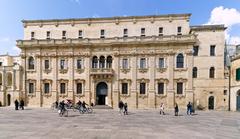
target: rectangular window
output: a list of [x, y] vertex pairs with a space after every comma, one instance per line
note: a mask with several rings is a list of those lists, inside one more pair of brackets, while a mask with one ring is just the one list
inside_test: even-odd
[[77, 69], [82, 69], [82, 59], [78, 59], [77, 62]]
[[60, 94], [65, 94], [66, 90], [66, 84], [65, 83], [61, 83], [60, 86]]
[[123, 59], [122, 64], [123, 69], [128, 69], [128, 59]]
[[177, 94], [183, 94], [183, 83], [177, 83]]
[[77, 83], [77, 94], [82, 94], [83, 92], [82, 87], [82, 83]]
[[145, 28], [141, 28], [141, 36], [144, 37], [145, 35]]
[[122, 94], [128, 94], [128, 83], [122, 83]]
[[164, 83], [158, 83], [158, 94], [164, 94]]
[[49, 64], [49, 60], [45, 60], [44, 65], [45, 65], [45, 69], [49, 69], [50, 68]]
[[163, 27], [160, 27], [159, 30], [159, 36], [163, 36]]
[[123, 37], [128, 37], [128, 29], [124, 29], [123, 33]]
[[236, 81], [240, 81], [240, 68], [239, 68], [237, 69], [236, 70]]
[[29, 83], [29, 94], [33, 94], [34, 92], [34, 83]]
[[210, 56], [215, 56], [215, 45], [211, 45], [210, 48]]
[[60, 69], [65, 69], [65, 60], [61, 60], [60, 63]]
[[62, 31], [62, 39], [66, 39], [66, 31]]
[[142, 69], [146, 68], [146, 58], [141, 58], [140, 61], [140, 69]]
[[224, 95], [227, 95], [227, 90], [224, 90]]
[[193, 46], [193, 56], [198, 56], [199, 46]]
[[164, 58], [159, 58], [159, 68], [164, 68]]
[[81, 30], [79, 30], [78, 37], [80, 39], [84, 38], [83, 37], [83, 31]]
[[102, 29], [100, 32], [100, 38], [105, 38], [105, 30]]
[[146, 92], [146, 83], [140, 83], [140, 94], [145, 94]]
[[47, 35], [46, 39], [50, 39], [51, 38], [50, 35], [51, 35], [49, 30], [48, 32], [47, 30]]
[[180, 26], [178, 27], [177, 28], [177, 35], [182, 35], [182, 27]]
[[47, 94], [50, 92], [50, 84], [48, 83], [44, 83], [44, 93]]
[[31, 40], [34, 40], [35, 38], [35, 32], [31, 32]]

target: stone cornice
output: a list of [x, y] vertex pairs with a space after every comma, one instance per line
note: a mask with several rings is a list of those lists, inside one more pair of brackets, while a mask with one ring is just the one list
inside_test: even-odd
[[192, 34], [187, 34], [189, 35], [176, 35], [156, 36], [149, 36], [143, 37], [137, 36], [125, 38], [121, 37], [107, 38], [103, 39], [99, 38], [85, 39], [62, 39], [42, 40], [17, 40], [17, 46], [20, 48], [28, 48], [39, 47], [41, 48], [53, 46], [58, 47], [69, 47], [90, 46], [96, 46], [121, 45], [136, 45], [157, 44], [168, 44], [166, 45], [175, 44], [184, 44], [193, 45], [197, 40], [196, 35]]
[[198, 26], [190, 26], [191, 30], [190, 32], [195, 31], [208, 31], [217, 30], [222, 30], [223, 31], [228, 28], [224, 27], [224, 25], [200, 25]]
[[191, 14], [168, 14], [164, 15], [156, 15], [138, 16], [129, 16], [123, 17], [125, 16], [112, 17], [94, 18], [78, 18], [62, 19], [58, 19], [40, 20], [22, 20], [24, 27], [31, 26], [37, 26], [41, 27], [44, 25], [53, 25], [57, 26], [63, 24], [69, 24], [73, 26], [76, 24], [86, 24], [90, 25], [93, 23], [113, 23], [118, 24], [121, 22], [130, 22], [137, 23], [137, 21], [149, 21], [152, 23], [156, 20], [169, 20], [170, 22], [173, 20], [185, 20], [189, 21]]

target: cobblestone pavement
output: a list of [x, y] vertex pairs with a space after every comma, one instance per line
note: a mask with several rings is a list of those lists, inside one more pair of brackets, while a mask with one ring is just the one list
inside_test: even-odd
[[39, 108], [28, 108], [23, 111], [16, 111], [9, 107], [7, 108], [0, 108], [0, 138], [6, 139], [10, 138], [23, 139], [53, 139], [57, 138], [68, 139], [85, 139], [89, 138], [98, 139], [131, 139], [149, 139], [162, 138], [160, 139], [168, 138], [179, 139], [183, 138], [194, 139], [232, 139], [230, 138], [240, 139], [240, 112], [228, 112], [206, 111], [198, 111], [196, 115], [192, 116], [187, 116], [183, 110], [178, 117], [173, 116], [173, 112], [169, 111], [166, 115], [160, 116], [158, 110], [136, 110], [132, 111], [126, 116], [120, 115], [117, 110], [101, 110], [103, 109], [94, 110], [94, 114], [81, 114], [78, 112], [69, 111], [69, 117], [59, 117], [56, 110], [54, 111], [49, 109]]

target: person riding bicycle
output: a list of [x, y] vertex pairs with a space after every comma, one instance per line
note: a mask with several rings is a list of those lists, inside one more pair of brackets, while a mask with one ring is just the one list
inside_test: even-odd
[[82, 106], [82, 102], [79, 100], [77, 103], [77, 104], [79, 107]]
[[87, 106], [89, 105], [84, 102], [86, 101], [83, 101], [82, 105], [83, 109], [86, 109], [86, 104]]
[[65, 104], [64, 100], [59, 103], [59, 107], [61, 112], [64, 111], [65, 111]]

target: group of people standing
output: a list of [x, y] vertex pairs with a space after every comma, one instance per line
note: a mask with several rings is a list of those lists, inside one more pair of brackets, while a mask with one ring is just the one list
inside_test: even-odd
[[22, 100], [20, 100], [20, 102], [16, 99], [14, 103], [15, 103], [15, 110], [19, 110], [19, 108], [23, 110], [24, 110], [24, 101]]
[[[194, 111], [193, 106], [191, 102], [190, 101], [187, 105], [187, 115], [193, 115], [191, 114], [195, 112]], [[178, 116], [179, 110], [177, 102], [174, 107], [174, 115], [177, 116]], [[160, 116], [161, 114], [165, 115], [164, 108], [164, 103], [161, 103], [160, 106]]]
[[119, 105], [119, 111], [121, 115], [123, 112], [124, 115], [128, 115], [128, 107], [127, 103], [122, 103], [124, 102], [120, 100]]

